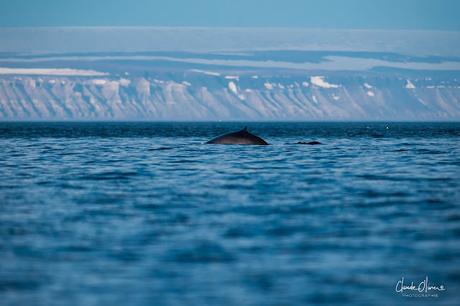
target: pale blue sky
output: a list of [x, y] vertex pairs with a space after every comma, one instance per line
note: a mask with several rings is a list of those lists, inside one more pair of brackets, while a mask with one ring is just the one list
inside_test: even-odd
[[460, 31], [460, 1], [456, 0], [291, 0], [168, 0], [161, 1], [152, 0], [0, 0], [0, 27], [33, 26], [189, 26], [248, 27], [252, 26], [327, 28], [382, 29], [443, 30]]

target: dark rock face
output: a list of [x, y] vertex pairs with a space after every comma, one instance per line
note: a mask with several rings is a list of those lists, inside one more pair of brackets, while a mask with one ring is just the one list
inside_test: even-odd
[[322, 144], [321, 142], [317, 141], [303, 142], [305, 141], [301, 141], [297, 142], [297, 144], [308, 145], [318, 145]]
[[266, 141], [259, 137], [248, 132], [246, 127], [240, 131], [227, 134], [217, 137], [207, 142], [207, 144], [229, 144], [250, 145], [269, 145]]

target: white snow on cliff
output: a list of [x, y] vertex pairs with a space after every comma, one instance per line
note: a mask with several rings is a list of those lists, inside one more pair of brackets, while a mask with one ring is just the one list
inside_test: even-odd
[[315, 86], [327, 89], [336, 88], [340, 87], [340, 86], [335, 84], [331, 84], [326, 81], [325, 81], [323, 76], [313, 76], [310, 78], [310, 82]]
[[228, 83], [228, 87], [230, 91], [231, 90], [233, 93], [238, 94], [238, 90], [236, 84], [232, 81]]
[[406, 80], [406, 89], [416, 89], [416, 87], [410, 80]]
[[67, 76], [104, 76], [109, 74], [101, 72], [91, 70], [86, 70], [63, 68], [6, 68], [0, 67], [0, 74], [7, 75], [44, 75]]
[[92, 84], [97, 85], [103, 85], [107, 83], [107, 80], [101, 79], [95, 79], [91, 81]]
[[221, 74], [216, 72], [203, 70], [197, 69], [191, 69], [190, 71], [198, 73], [200, 73], [211, 76], [220, 76]]
[[269, 90], [272, 90], [274, 87], [271, 83], [267, 82], [265, 84], [264, 82], [264, 87]]
[[364, 82], [364, 87], [368, 89], [372, 89], [374, 87], [370, 85], [371, 84], [365, 83]]

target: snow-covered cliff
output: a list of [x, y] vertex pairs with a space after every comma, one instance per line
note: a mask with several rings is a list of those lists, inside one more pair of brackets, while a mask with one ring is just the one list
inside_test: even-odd
[[457, 80], [449, 82], [430, 79], [413, 79], [393, 77], [364, 77], [342, 76], [329, 77], [315, 75], [272, 77], [263, 77], [256, 75], [213, 75], [190, 72], [181, 76], [161, 79], [154, 77], [114, 77], [22, 76], [0, 76], [0, 119], [5, 120], [39, 119], [50, 120], [90, 120], [95, 119], [144, 120], [456, 120], [460, 119], [460, 84]]
[[0, 120], [239, 120], [460, 120], [460, 57], [415, 55], [380, 52], [277, 50], [262, 51], [220, 52], [188, 52], [178, 51], [86, 53], [12, 54], [0, 53]]

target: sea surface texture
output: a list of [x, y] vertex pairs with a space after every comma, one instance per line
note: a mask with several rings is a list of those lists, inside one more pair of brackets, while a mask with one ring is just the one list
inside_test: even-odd
[[[0, 123], [0, 304], [4, 306], [31, 305], [298, 305], [458, 305], [460, 286], [460, 123], [114, 123]], [[272, 145], [266, 146], [206, 145], [206, 141], [220, 134], [242, 129], [245, 125]], [[428, 277], [430, 284], [446, 286], [444, 291], [429, 291], [429, 296], [404, 296], [396, 291], [397, 282], [403, 278], [406, 284], [418, 284]], [[297, 141], [320, 141], [321, 145], [299, 145]], [[405, 295], [419, 293], [406, 290]]]

